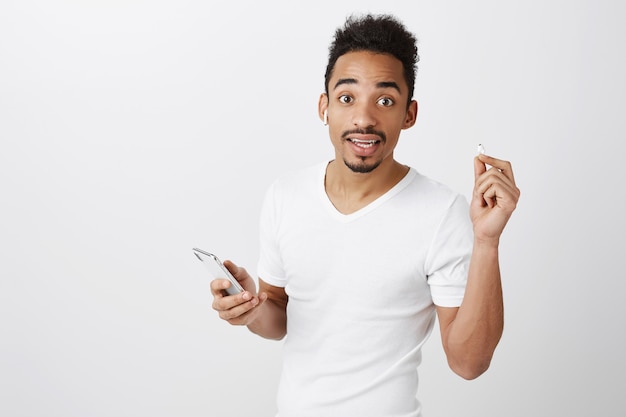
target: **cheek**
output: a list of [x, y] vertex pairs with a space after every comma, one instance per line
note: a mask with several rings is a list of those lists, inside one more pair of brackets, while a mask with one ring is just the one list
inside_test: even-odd
[[329, 123], [329, 134], [331, 137], [333, 141], [335, 141], [340, 142], [341, 140], [342, 135], [345, 131], [344, 126], [339, 125], [338, 123], [332, 124]]
[[341, 133], [338, 129], [329, 129], [329, 134], [331, 142], [334, 147], [338, 147], [342, 144]]

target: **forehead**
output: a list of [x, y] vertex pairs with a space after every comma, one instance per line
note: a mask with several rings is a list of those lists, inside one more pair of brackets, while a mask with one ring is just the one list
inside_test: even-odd
[[352, 79], [356, 81], [356, 85], [376, 84], [382, 82], [395, 82], [401, 89], [403, 93], [407, 93], [408, 88], [405, 80], [402, 62], [393, 56], [388, 54], [384, 54], [367, 51], [358, 51], [344, 54], [338, 58], [329, 81], [329, 90], [333, 90], [338, 81], [346, 79]]

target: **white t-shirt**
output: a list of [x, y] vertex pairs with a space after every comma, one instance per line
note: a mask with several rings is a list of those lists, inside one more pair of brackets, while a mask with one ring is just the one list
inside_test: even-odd
[[435, 319], [435, 304], [446, 307], [459, 307], [464, 294], [473, 240], [468, 204], [464, 197], [412, 170], [394, 187], [369, 205], [349, 215], [338, 212], [327, 196], [324, 186], [326, 163], [298, 171], [277, 181], [268, 189], [261, 216], [261, 253], [257, 271], [261, 279], [272, 285], [284, 288], [289, 297], [283, 367], [277, 400], [280, 417], [333, 416], [415, 417], [420, 415], [421, 406], [416, 397], [418, 381], [417, 367], [421, 360], [421, 347], [431, 333]]

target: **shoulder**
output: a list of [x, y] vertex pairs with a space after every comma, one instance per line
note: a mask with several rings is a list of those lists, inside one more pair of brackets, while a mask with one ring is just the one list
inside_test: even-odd
[[421, 201], [427, 201], [430, 206], [437, 205], [442, 205], [448, 207], [456, 202], [467, 203], [466, 198], [458, 192], [452, 189], [447, 185], [435, 180], [420, 173], [412, 167], [409, 172], [410, 180], [407, 186], [408, 191], [411, 196]]
[[323, 189], [325, 168], [328, 163], [318, 164], [290, 171], [276, 178], [269, 186], [266, 191], [264, 200], [266, 205], [277, 207], [282, 206], [288, 203], [302, 202], [302, 199], [311, 199], [319, 193], [319, 188]]
[[309, 191], [320, 183], [323, 184], [325, 169], [327, 163], [320, 163], [295, 170], [293, 170], [285, 173], [274, 180], [271, 184], [268, 190], [269, 193], [275, 193], [292, 195], [301, 191], [305, 190]]

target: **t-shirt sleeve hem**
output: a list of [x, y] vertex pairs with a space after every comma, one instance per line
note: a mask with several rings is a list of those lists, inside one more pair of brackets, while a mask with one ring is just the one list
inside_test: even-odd
[[433, 302], [436, 306], [443, 307], [459, 307], [463, 301], [464, 295], [464, 289], [458, 289], [460, 288], [452, 289], [452, 288], [442, 291], [442, 289], [438, 287], [438, 294], [431, 294]]
[[258, 277], [266, 283], [276, 287], [283, 288], [286, 286], [286, 280], [280, 278], [273, 275], [266, 270], [259, 266], [257, 272]]

